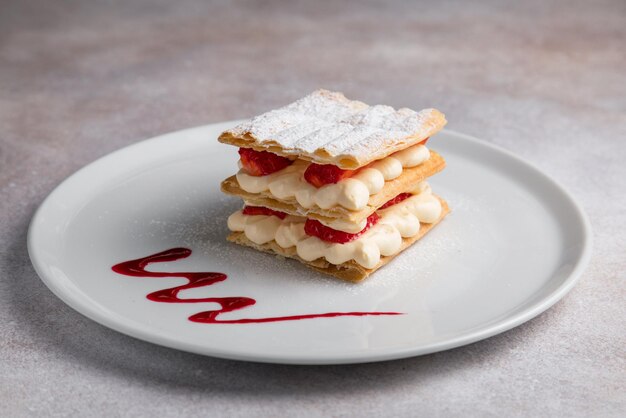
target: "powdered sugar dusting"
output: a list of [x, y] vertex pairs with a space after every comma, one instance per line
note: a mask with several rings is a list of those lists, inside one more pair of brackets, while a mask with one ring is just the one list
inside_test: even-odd
[[254, 138], [256, 146], [267, 147], [279, 147], [282, 154], [305, 156], [322, 163], [329, 163], [328, 159], [336, 157], [352, 157], [352, 165], [356, 165], [376, 159], [398, 150], [435, 133], [445, 124], [445, 119], [441, 113], [433, 109], [428, 109], [418, 112], [405, 108], [396, 110], [392, 107], [384, 105], [370, 106], [364, 103], [347, 99], [342, 93], [319, 90], [282, 108], [265, 113], [241, 124], [224, 133], [237, 138]]
[[332, 143], [354, 129], [352, 125], [340, 122], [338, 123], [329, 125], [316, 131], [311, 133], [296, 141], [294, 145], [294, 148], [303, 150], [308, 153], [314, 153], [320, 146], [324, 146], [329, 143]]
[[310, 120], [305, 120], [301, 123], [279, 132], [275, 136], [275, 142], [292, 147], [297, 142], [303, 138], [307, 138], [315, 135], [331, 125], [326, 122], [320, 122], [320, 120], [311, 118]]
[[371, 136], [377, 132], [376, 128], [364, 125], [351, 125], [352, 129], [341, 136], [326, 144], [324, 148], [328, 153], [334, 156], [339, 155], [345, 150], [359, 143], [368, 143]]

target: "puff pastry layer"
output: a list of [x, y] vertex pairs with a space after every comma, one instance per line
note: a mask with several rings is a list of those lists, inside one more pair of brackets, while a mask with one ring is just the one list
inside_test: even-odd
[[255, 117], [221, 134], [217, 140], [234, 146], [252, 148], [259, 151], [269, 151], [282, 156], [299, 158], [321, 164], [332, 164], [344, 169], [356, 169], [420, 142], [441, 130], [446, 123], [445, 115], [435, 109], [427, 109], [417, 112], [407, 108], [395, 109], [389, 106], [380, 105], [370, 106], [364, 103], [347, 99], [342, 93], [318, 90], [291, 104]]
[[316, 206], [307, 209], [299, 205], [295, 199], [288, 201], [282, 201], [275, 198], [269, 191], [258, 193], [248, 193], [240, 187], [235, 175], [225, 179], [221, 184], [221, 190], [225, 193], [240, 197], [245, 200], [247, 204], [254, 206], [261, 206], [284, 212], [292, 215], [305, 216], [329, 223], [333, 220], [341, 219], [351, 223], [358, 223], [367, 217], [382, 205], [399, 194], [409, 189], [414, 185], [437, 173], [445, 168], [445, 160], [437, 153], [431, 150], [429, 159], [418, 166], [404, 169], [401, 175], [393, 180], [387, 181], [380, 192], [370, 196], [367, 206], [363, 209], [358, 211], [352, 211], [338, 205], [328, 209], [323, 209]]
[[443, 199], [439, 198], [442, 205], [442, 211], [438, 220], [430, 224], [422, 223], [418, 234], [410, 238], [404, 238], [399, 252], [392, 256], [382, 256], [380, 261], [374, 268], [370, 269], [365, 268], [353, 261], [346, 262], [338, 265], [334, 265], [323, 259], [314, 260], [309, 262], [302, 259], [297, 255], [295, 247], [287, 248], [282, 248], [274, 241], [264, 244], [256, 244], [248, 239], [243, 232], [232, 232], [226, 239], [237, 244], [250, 247], [260, 251], [298, 260], [310, 268], [325, 274], [333, 276], [340, 279], [352, 282], [360, 282], [379, 269], [388, 263], [407, 248], [419, 240], [441, 221], [450, 211], [449, 207]]

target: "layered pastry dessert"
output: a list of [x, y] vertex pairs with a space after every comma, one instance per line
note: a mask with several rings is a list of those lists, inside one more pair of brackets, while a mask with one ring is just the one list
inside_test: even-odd
[[421, 238], [446, 216], [449, 210], [445, 201], [433, 193], [426, 179], [445, 168], [445, 160], [427, 146], [427, 141], [445, 126], [445, 116], [436, 109], [427, 109], [417, 112], [406, 108], [398, 109], [382, 105], [372, 106], [348, 99], [341, 93], [319, 90], [293, 103], [258, 116], [222, 133], [218, 141], [239, 147], [239, 171], [221, 183], [222, 192], [243, 198], [244, 206], [228, 218], [229, 240], [258, 250], [296, 259], [313, 269], [342, 279], [356, 282], [362, 280], [389, 262], [398, 254]]

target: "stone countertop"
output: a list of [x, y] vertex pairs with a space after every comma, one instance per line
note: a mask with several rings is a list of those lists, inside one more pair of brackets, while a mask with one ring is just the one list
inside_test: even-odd
[[[626, 408], [626, 197], [626, 3], [622, 1], [435, 2], [177, 1], [27, 1], [3, 3], [0, 23], [0, 416], [131, 416], [166, 415], [205, 416], [622, 416]], [[568, 188], [587, 211], [596, 235], [591, 263], [576, 287], [549, 311], [511, 331], [471, 345], [431, 355], [391, 362], [346, 366], [302, 367], [256, 364], [215, 359], [164, 348], [121, 335], [81, 316], [56, 298], [35, 275], [26, 251], [27, 226], [37, 206], [65, 177], [86, 164], [114, 150], [152, 136], [192, 126], [253, 115], [284, 104], [319, 87], [337, 90], [364, 101], [417, 108], [433, 106], [446, 112], [450, 128], [483, 138], [531, 161]]]

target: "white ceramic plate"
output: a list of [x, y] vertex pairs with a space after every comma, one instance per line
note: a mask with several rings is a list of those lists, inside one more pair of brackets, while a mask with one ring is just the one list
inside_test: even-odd
[[[242, 203], [219, 192], [219, 182], [236, 171], [237, 149], [217, 143], [216, 136], [235, 121], [181, 131], [148, 140], [108, 155], [75, 173], [50, 194], [32, 220], [28, 240], [30, 256], [39, 276], [54, 293], [81, 314], [120, 332], [164, 346], [218, 357], [276, 363], [317, 364], [370, 362], [413, 356], [443, 350], [480, 340], [517, 326], [549, 308], [570, 290], [590, 258], [591, 232], [582, 210], [560, 186], [529, 164], [507, 152], [467, 136], [448, 131], [440, 133], [430, 144], [446, 158], [448, 167], [430, 180], [434, 191], [448, 200], [453, 212], [428, 235], [362, 284], [348, 284], [314, 273], [293, 260], [284, 260], [226, 242], [226, 217]], [[227, 273], [228, 279], [214, 285], [181, 291], [179, 298], [198, 298], [243, 296], [256, 299], [255, 305], [220, 315], [220, 320], [338, 312], [396, 311], [405, 315], [316, 318], [281, 322], [241, 324], [212, 324], [191, 322], [187, 318], [196, 313], [220, 308], [216, 303], [158, 303], [147, 299], [146, 294], [186, 283], [181, 277], [146, 278], [122, 276], [112, 271], [112, 265], [175, 247], [185, 247], [194, 251], [187, 259], [150, 265], [147, 269], [160, 272], [207, 271]]]

